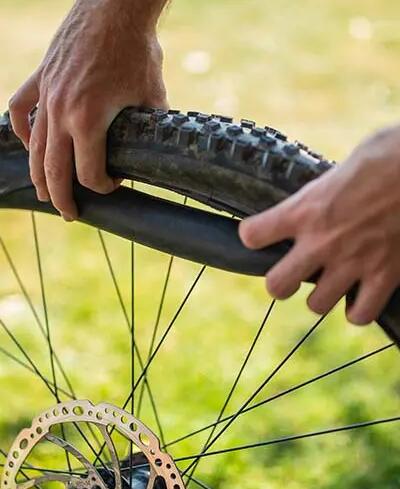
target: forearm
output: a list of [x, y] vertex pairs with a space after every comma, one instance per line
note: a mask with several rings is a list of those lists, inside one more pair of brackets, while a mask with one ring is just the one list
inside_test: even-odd
[[99, 14], [107, 16], [112, 23], [125, 23], [126, 18], [134, 20], [132, 28], [144, 32], [154, 31], [157, 25], [160, 16], [164, 8], [170, 0], [76, 0], [73, 9], [85, 10], [92, 13], [96, 18]]

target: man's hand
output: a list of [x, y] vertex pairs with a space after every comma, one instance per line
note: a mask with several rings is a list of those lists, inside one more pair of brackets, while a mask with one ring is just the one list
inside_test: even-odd
[[377, 318], [400, 281], [400, 127], [393, 127], [380, 132], [356, 148], [346, 163], [307, 185], [302, 190], [274, 208], [242, 221], [240, 228], [240, 235], [243, 242], [249, 248], [258, 249], [288, 238], [294, 239], [295, 243], [292, 249], [267, 275], [267, 287], [271, 295], [279, 299], [286, 299], [297, 291], [301, 283], [317, 272], [322, 271], [316, 286], [308, 299], [309, 308], [320, 314], [327, 313], [356, 283], [360, 286], [355, 303], [348, 306], [347, 316], [352, 323], [361, 325], [369, 323]]
[[[106, 132], [114, 117], [125, 107], [131, 105], [143, 105], [163, 108], [167, 106], [166, 93], [162, 77], [162, 52], [156, 36], [156, 23], [167, 0], [78, 0], [59, 30], [45, 58], [37, 70], [10, 100], [10, 114], [14, 130], [29, 150], [31, 175], [40, 201], [51, 201], [67, 221], [77, 219], [77, 210], [72, 193], [72, 182], [75, 164], [77, 178], [82, 185], [96, 192], [105, 194], [113, 191], [120, 184], [106, 175]], [[38, 110], [32, 132], [29, 123], [29, 114], [38, 103]]]

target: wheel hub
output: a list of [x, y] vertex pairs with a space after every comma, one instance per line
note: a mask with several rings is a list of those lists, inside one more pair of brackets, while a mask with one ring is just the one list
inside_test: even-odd
[[[124, 410], [107, 403], [95, 405], [88, 401], [73, 401], [60, 404], [43, 413], [34, 420], [31, 427], [20, 432], [9, 453], [2, 476], [0, 489], [28, 489], [49, 483], [58, 482], [64, 484], [66, 489], [186, 489], [181, 476], [171, 456], [161, 450], [159, 438], [139, 420]], [[103, 440], [101, 452], [107, 449], [110, 460], [107, 465], [99, 466], [98, 460], [90, 462], [83, 453], [65, 439], [52, 433], [55, 428], [62, 430], [67, 424], [74, 425], [79, 431], [82, 423], [99, 431]], [[27, 464], [27, 459], [39, 445], [46, 443], [65, 451], [68, 456], [78, 462], [85, 472], [81, 474], [70, 471], [47, 471], [43, 468], [41, 476], [29, 478], [31, 465]], [[117, 451], [111, 436], [114, 430], [129, 443], [140, 451], [122, 461], [118, 458]], [[21, 482], [18, 478], [22, 473], [26, 479]]]

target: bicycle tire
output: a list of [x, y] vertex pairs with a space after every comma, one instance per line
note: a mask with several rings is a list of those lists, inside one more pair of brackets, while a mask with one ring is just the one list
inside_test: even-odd
[[[300, 142], [290, 143], [284, 134], [271, 127], [257, 127], [253, 121], [242, 120], [239, 126], [228, 117], [190, 112], [184, 114], [176, 110], [165, 111], [142, 108], [126, 108], [114, 121], [108, 134], [108, 171], [112, 176], [140, 181], [171, 190], [239, 217], [251, 215], [277, 204], [314, 179], [333, 169], [335, 165]], [[245, 274], [263, 275], [290, 249], [290, 243], [284, 242], [257, 252], [244, 249], [237, 236], [237, 221], [196, 209], [179, 205], [124, 188], [108, 196], [100, 196], [76, 184], [75, 195], [80, 208], [80, 220], [151, 247], [214, 267]], [[0, 121], [0, 207], [19, 208], [57, 213], [51, 205], [37, 202], [29, 174], [26, 152], [12, 131], [7, 113]], [[400, 290], [397, 290], [378, 321], [391, 338], [400, 346]]]

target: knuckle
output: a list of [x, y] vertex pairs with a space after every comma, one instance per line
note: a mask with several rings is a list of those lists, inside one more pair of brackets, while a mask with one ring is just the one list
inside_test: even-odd
[[313, 233], [311, 234], [305, 235], [298, 239], [297, 246], [302, 247], [301, 262], [304, 266], [304, 268], [311, 268], [316, 264], [321, 265], [332, 260], [332, 257], [336, 255], [337, 251], [335, 248], [334, 243], [331, 243], [329, 236], [325, 236], [321, 233]]
[[78, 180], [81, 185], [92, 190], [94, 190], [94, 188], [98, 187], [99, 184], [94, 177], [89, 174], [84, 173], [86, 174], [79, 174], [78, 176]]
[[373, 247], [373, 259], [371, 259], [370, 264], [371, 269], [375, 271], [375, 276], [378, 276], [382, 274], [386, 275], [391, 273], [391, 269], [388, 268], [388, 264], [391, 264], [393, 261], [393, 250], [388, 243], [390, 238], [381, 242], [376, 246]]
[[151, 45], [150, 51], [156, 61], [162, 61], [164, 57], [162, 46], [158, 40], [155, 40]]
[[370, 283], [371, 289], [377, 293], [381, 294], [390, 291], [396, 287], [397, 283], [397, 278], [395, 273], [391, 269], [385, 268], [377, 273], [371, 278]]
[[46, 148], [46, 142], [44, 138], [37, 137], [34, 133], [33, 133], [30, 140], [29, 145], [30, 152], [36, 155], [44, 155]]
[[330, 241], [329, 239], [319, 235], [315, 239], [313, 248], [310, 251], [310, 261], [316, 261], [321, 262], [330, 261], [332, 257], [337, 253], [337, 248], [334, 242]]
[[110, 193], [115, 189], [111, 182], [109, 182], [103, 178], [93, 173], [87, 171], [83, 172], [78, 172], [78, 180], [81, 185], [97, 193], [104, 195]]
[[61, 167], [55, 162], [48, 163], [48, 161], [45, 165], [45, 172], [47, 180], [56, 183], [62, 181], [64, 173]]
[[[309, 270], [314, 268], [324, 262], [323, 255], [324, 257], [324, 245], [318, 238], [310, 239], [302, 237], [304, 239], [299, 239], [296, 243], [296, 248], [297, 254], [296, 258], [297, 264], [292, 266], [292, 270], [303, 273]], [[303, 279], [307, 279], [310, 277], [303, 277]]]
[[33, 170], [30, 171], [30, 175], [33, 185], [37, 188], [41, 188], [45, 187], [46, 183], [46, 181], [44, 176], [42, 172], [38, 172]]
[[320, 199], [313, 199], [306, 197], [298, 203], [298, 204], [293, 210], [292, 215], [295, 223], [308, 231], [314, 232], [325, 231], [329, 229], [330, 227], [332, 212], [332, 204], [327, 200], [323, 201]]
[[21, 111], [23, 107], [23, 105], [18, 95], [14, 95], [9, 99], [8, 106], [8, 107], [11, 113], [16, 113]]
[[56, 193], [53, 192], [51, 196], [52, 202], [55, 207], [59, 210], [63, 211], [66, 210], [67, 204], [64, 198], [59, 195], [60, 194]]
[[63, 110], [64, 102], [64, 98], [62, 94], [57, 92], [52, 94], [48, 95], [47, 106], [49, 112], [54, 114], [58, 114]]
[[87, 134], [91, 132], [95, 125], [95, 119], [93, 113], [88, 107], [83, 107], [78, 110], [73, 111], [71, 115], [71, 132], [78, 134]]

